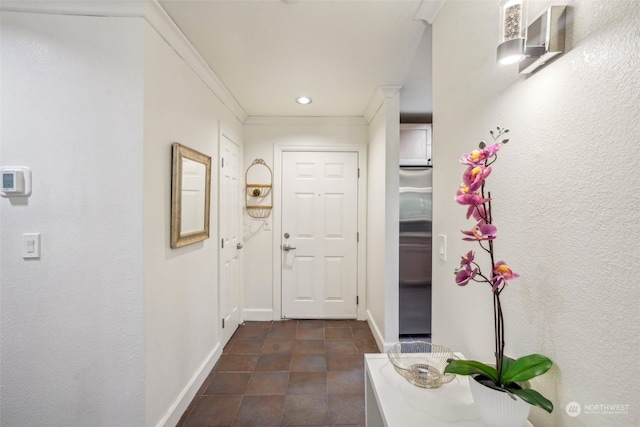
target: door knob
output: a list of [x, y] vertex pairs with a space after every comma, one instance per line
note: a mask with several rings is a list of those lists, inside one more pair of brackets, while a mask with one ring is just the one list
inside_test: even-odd
[[237, 243], [237, 249], [241, 249], [243, 248], [243, 244], [241, 243]]
[[292, 247], [288, 244], [290, 243], [284, 243], [283, 248], [284, 252], [285, 251], [295, 250], [297, 248], [293, 247]]

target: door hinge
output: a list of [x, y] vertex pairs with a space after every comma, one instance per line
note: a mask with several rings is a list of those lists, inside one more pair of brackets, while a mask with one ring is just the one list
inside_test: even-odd
[[356, 296], [356, 305], [359, 305], [359, 296]]
[[224, 168], [224, 159], [222, 156], [221, 161], [221, 167]]
[[222, 322], [222, 328], [225, 328], [225, 320], [223, 317]]
[[357, 234], [357, 242], [359, 242], [359, 232], [355, 233]]
[[224, 248], [224, 239], [225, 238], [221, 239], [221, 248]]
[[357, 171], [357, 177], [360, 178], [360, 168], [358, 168]]

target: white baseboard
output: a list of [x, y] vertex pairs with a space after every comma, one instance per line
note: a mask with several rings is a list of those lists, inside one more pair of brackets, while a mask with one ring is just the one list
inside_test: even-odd
[[205, 359], [199, 368], [168, 410], [164, 417], [156, 424], [156, 427], [175, 427], [211, 371], [216, 363], [220, 358], [222, 351], [222, 346], [218, 342], [213, 349]]
[[369, 310], [366, 311], [367, 316], [367, 320], [369, 324], [370, 328], [375, 339], [379, 349], [382, 349], [381, 352], [385, 353], [397, 343], [397, 339], [392, 342], [386, 342], [383, 335], [380, 330], [373, 317]]
[[243, 309], [243, 319], [246, 321], [270, 321], [274, 320], [274, 314], [272, 309]]
[[[375, 339], [379, 349], [384, 349], [384, 338], [381, 333], [379, 328], [376, 323], [370, 311], [366, 309], [366, 315], [368, 324]], [[382, 350], [385, 351], [387, 350]]]

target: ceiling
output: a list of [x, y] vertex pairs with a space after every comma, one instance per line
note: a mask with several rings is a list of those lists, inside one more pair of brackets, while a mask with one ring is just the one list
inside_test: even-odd
[[[400, 86], [401, 116], [431, 117], [431, 26], [420, 17], [432, 14], [439, 1], [428, 0], [159, 0], [162, 6], [249, 116], [363, 116], [379, 86]], [[313, 102], [305, 106], [296, 104], [294, 99], [302, 95], [312, 98]]]

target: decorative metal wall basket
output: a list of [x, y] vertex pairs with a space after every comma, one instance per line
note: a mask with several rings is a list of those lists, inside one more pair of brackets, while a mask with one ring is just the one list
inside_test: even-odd
[[271, 170], [263, 159], [255, 159], [251, 165], [247, 170], [245, 174], [246, 196], [246, 210], [248, 215], [253, 218], [262, 219], [267, 218], [270, 214], [273, 206], [272, 202], [273, 200], [272, 191], [273, 175]]

